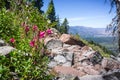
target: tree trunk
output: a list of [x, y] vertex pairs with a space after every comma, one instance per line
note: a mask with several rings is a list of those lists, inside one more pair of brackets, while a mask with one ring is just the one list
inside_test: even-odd
[[117, 27], [118, 25], [118, 43], [119, 49], [118, 47], [120, 53], [120, 0], [116, 0], [116, 4], [117, 14], [118, 20], [117, 18], [118, 22], [117, 20], [118, 24]]

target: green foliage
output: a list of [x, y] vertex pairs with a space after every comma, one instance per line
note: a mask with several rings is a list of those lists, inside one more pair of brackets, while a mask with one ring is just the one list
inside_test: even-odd
[[[49, 25], [49, 27], [53, 26], [52, 22], [51, 24], [48, 23], [46, 18], [40, 13], [39, 13], [37, 9], [33, 8], [35, 7], [31, 5], [33, 4], [30, 4], [26, 6], [25, 3], [20, 6], [13, 9], [12, 8], [13, 7], [17, 6], [16, 5], [17, 0], [16, 2], [11, 1], [12, 7], [11, 6], [11, 10], [7, 10], [3, 8], [0, 12], [0, 34], [1, 38], [5, 39], [7, 42], [10, 38], [15, 37], [13, 38], [18, 37], [20, 37], [19, 31], [21, 26], [21, 23], [25, 21], [25, 22], [29, 24], [30, 27], [31, 25], [32, 27], [33, 23], [38, 26], [40, 30], [44, 30], [48, 28]], [[19, 11], [18, 8], [21, 8]]]
[[5, 3], [4, 0], [0, 0], [0, 9], [4, 7], [5, 7]]
[[51, 22], [55, 22], [56, 21], [55, 10], [53, 0], [50, 0], [50, 2], [46, 13], [47, 17]]
[[[27, 23], [31, 25], [36, 24], [39, 27], [40, 30], [43, 30], [48, 28], [48, 26], [45, 25], [48, 25], [49, 23], [47, 22], [47, 19], [41, 13], [38, 12], [39, 11], [32, 6], [32, 4], [30, 4], [29, 6], [22, 6], [22, 10], [19, 11], [19, 18], [21, 20], [21, 22], [25, 21]], [[50, 26], [49, 27], [50, 27]]]
[[4, 9], [0, 10], [0, 37], [6, 40], [7, 40], [11, 37], [13, 37], [18, 36], [19, 28], [16, 22], [18, 21], [15, 19], [16, 17], [14, 13], [14, 12], [7, 11], [7, 10], [3, 8]]
[[68, 21], [66, 18], [64, 20], [62, 24], [61, 25], [58, 17], [57, 20], [57, 30], [61, 33], [68, 33], [69, 28]]
[[60, 23], [60, 19], [58, 15], [56, 18], [57, 26], [56, 24], [57, 27], [57, 29], [58, 31], [61, 24]]
[[[16, 38], [14, 44], [11, 40], [11, 45], [15, 47], [16, 49], [17, 47], [17, 50], [12, 52], [7, 56], [0, 56], [0, 65], [1, 63], [0, 68], [0, 79], [3, 80], [3, 79], [7, 80], [12, 79], [10, 80], [14, 79], [14, 76], [18, 78], [20, 78], [20, 80], [49, 80], [53, 77], [52, 76], [47, 74], [47, 70], [48, 58], [49, 57], [45, 56], [45, 51], [44, 53], [45, 48], [43, 42], [42, 42], [44, 39], [44, 35], [48, 35], [47, 33], [43, 34], [43, 31], [41, 36], [41, 32], [40, 34], [38, 27], [34, 28], [32, 28], [36, 26], [31, 27], [27, 26], [30, 24], [25, 24], [19, 29], [21, 30], [20, 34], [21, 37], [17, 39]], [[15, 73], [17, 75], [12, 75], [11, 73]], [[28, 27], [30, 28], [27, 28]], [[50, 35], [50, 32], [49, 33]]]
[[4, 8], [9, 9], [10, 8], [10, 4], [9, 0], [0, 0], [0, 9]]
[[[7, 41], [11, 45], [17, 49], [17, 50], [12, 52], [7, 56], [0, 56], [0, 80], [13, 80], [14, 78], [14, 77], [11, 73], [11, 72], [16, 73], [16, 76], [22, 80], [49, 80], [51, 79], [51, 75], [48, 75], [47, 72], [47, 68], [48, 58], [46, 57], [44, 52], [45, 48], [43, 42], [44, 39], [39, 39], [40, 32], [42, 32], [47, 29], [54, 25], [54, 23], [48, 23], [48, 19], [46, 19], [46, 17], [39, 12], [38, 13], [38, 9], [33, 7], [32, 3], [26, 5], [26, 0], [21, 0], [23, 1], [19, 3], [24, 3], [20, 5], [16, 2], [20, 0], [17, 0], [15, 1], [11, 0], [11, 10], [1, 9], [0, 14], [0, 38], [1, 38]], [[33, 26], [38, 26], [38, 27], [35, 33], [33, 30]], [[14, 38], [15, 40], [15, 42], [10, 43], [10, 38]], [[37, 40], [37, 42], [35, 42], [34, 41], [34, 38], [38, 39]], [[31, 43], [33, 40], [34, 43]], [[31, 45], [35, 45], [36, 46], [31, 46]]]
[[[44, 56], [44, 57], [39, 56], [36, 52], [36, 55], [38, 56], [31, 56], [27, 53], [19, 51], [21, 50], [17, 50], [15, 51], [10, 53], [8, 57], [4, 56], [0, 56], [0, 60], [1, 58], [0, 62], [1, 66], [0, 64], [0, 80], [13, 80], [15, 75], [18, 78], [20, 78], [20, 80], [31, 80], [29, 79], [34, 80], [50, 80], [52, 76], [46, 74], [47, 69], [47, 65], [46, 67], [48, 60], [48, 58]], [[11, 74], [11, 73], [15, 73], [16, 75]]]
[[41, 9], [43, 5], [43, 0], [1, 0], [1, 1], [0, 5], [1, 4], [0, 8], [5, 7], [7, 8], [5, 9], [11, 9], [9, 8], [13, 9], [17, 9], [20, 10], [21, 8], [21, 4], [27, 4], [28, 5], [33, 3], [34, 6], [37, 7], [39, 12], [42, 13], [44, 12], [41, 10]]
[[60, 28], [60, 32], [63, 33], [68, 33], [69, 27], [68, 22], [69, 21], [65, 18]]

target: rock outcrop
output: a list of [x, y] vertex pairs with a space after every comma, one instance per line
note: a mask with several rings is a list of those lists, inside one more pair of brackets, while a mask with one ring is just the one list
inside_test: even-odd
[[68, 34], [62, 34], [61, 36], [57, 37], [55, 36], [49, 37], [49, 40], [46, 39], [47, 42], [45, 43], [48, 51], [49, 52], [49, 56], [48, 54], [50, 61], [48, 65], [50, 74], [51, 73], [54, 73], [56, 77], [52, 80], [120, 80], [119, 73], [120, 75], [120, 64], [119, 60], [110, 58], [106, 58], [101, 55], [98, 51], [94, 50], [90, 47], [86, 45], [81, 41], [77, 40], [70, 35]]

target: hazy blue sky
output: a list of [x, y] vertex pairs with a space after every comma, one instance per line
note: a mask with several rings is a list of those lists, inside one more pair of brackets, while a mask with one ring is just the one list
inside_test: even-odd
[[[106, 2], [105, 4], [105, 0], [54, 0], [55, 9], [56, 11], [56, 15], [60, 15], [59, 16], [61, 20], [61, 21], [65, 18], [67, 18], [69, 22], [69, 25], [72, 26], [80, 26], [95, 27], [104, 27], [105, 29], [106, 25], [108, 25], [110, 23], [115, 14], [115, 12], [113, 9], [112, 13], [109, 14], [110, 8], [111, 8], [109, 2]], [[44, 7], [42, 8], [45, 12], [46, 10], [50, 0], [43, 0], [44, 2]]]

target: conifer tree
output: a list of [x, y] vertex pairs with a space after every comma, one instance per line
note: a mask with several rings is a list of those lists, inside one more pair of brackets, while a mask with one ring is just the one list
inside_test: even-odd
[[60, 20], [59, 16], [56, 17], [56, 21], [57, 25], [56, 23], [56, 28], [59, 32], [60, 30], [60, 25], [61, 27]]
[[56, 21], [55, 10], [55, 9], [54, 5], [53, 0], [50, 0], [50, 2], [48, 6], [47, 13], [46, 11], [47, 17], [51, 22], [52, 22]]
[[68, 23], [69, 25], [67, 18], [65, 18], [61, 26], [63, 29], [62, 29], [64, 33], [68, 33], [69, 27]]
[[36, 7], [37, 7], [40, 12], [42, 13], [44, 12], [40, 9], [43, 7], [43, 0], [34, 0], [35, 6]]

